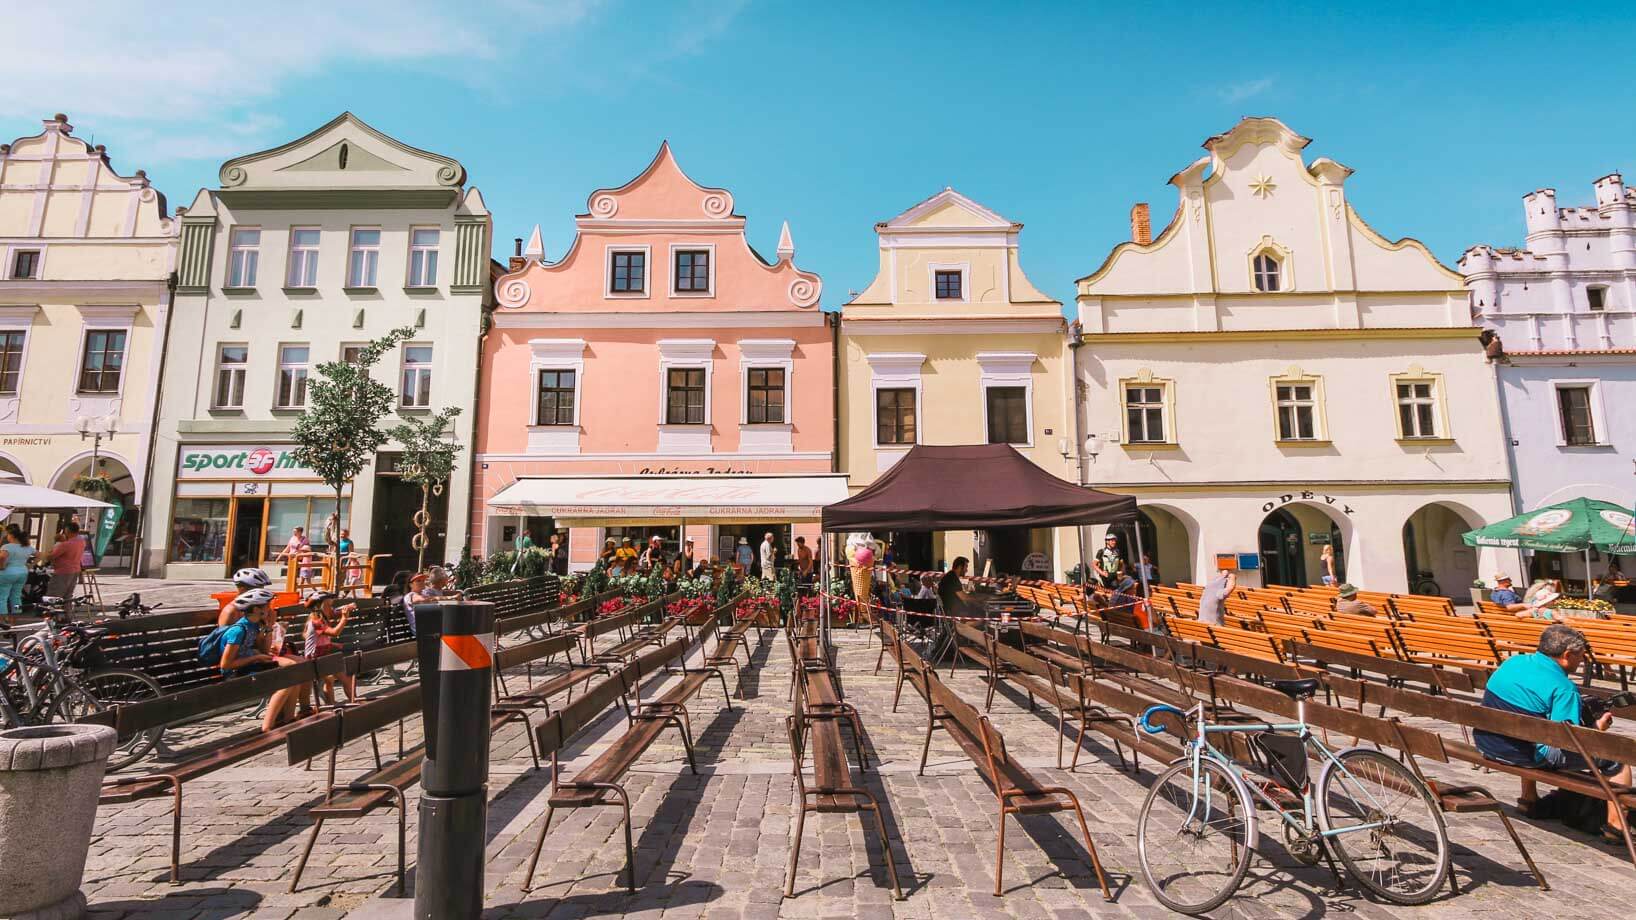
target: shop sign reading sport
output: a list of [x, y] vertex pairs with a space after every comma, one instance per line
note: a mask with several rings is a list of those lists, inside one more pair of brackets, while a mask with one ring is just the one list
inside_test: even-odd
[[178, 475], [180, 479], [315, 479], [317, 475], [296, 461], [294, 446], [217, 445], [211, 446], [184, 447], [180, 453]]

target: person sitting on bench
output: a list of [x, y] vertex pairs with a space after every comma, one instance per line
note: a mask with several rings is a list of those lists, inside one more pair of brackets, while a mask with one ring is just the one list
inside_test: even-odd
[[[1488, 679], [1481, 705], [1489, 708], [1582, 726], [1582, 697], [1570, 676], [1586, 663], [1590, 643], [1582, 633], [1566, 625], [1558, 624], [1547, 627], [1541, 634], [1536, 652], [1508, 657]], [[1587, 771], [1592, 768], [1579, 753], [1476, 729], [1472, 734], [1476, 746], [1486, 757], [1509, 765], [1551, 771]], [[1630, 766], [1598, 759], [1594, 768], [1617, 785], [1629, 785], [1631, 773]], [[1538, 795], [1536, 781], [1523, 777], [1518, 807], [1526, 815], [1531, 817]], [[1604, 837], [1620, 839], [1619, 828], [1623, 826], [1622, 808], [1609, 801]], [[1613, 718], [1612, 712], [1604, 712], [1595, 722], [1595, 729], [1608, 730]]]
[[[309, 615], [304, 631], [303, 655], [310, 659], [342, 651], [341, 645], [336, 640], [345, 628], [350, 615], [356, 611], [356, 604], [347, 604], [337, 609], [334, 605], [337, 595], [327, 591], [318, 591], [307, 600]], [[327, 675], [323, 678], [322, 693], [324, 701], [332, 706], [335, 702], [335, 675]], [[343, 672], [341, 680], [349, 703], [357, 698], [356, 675]]]
[[[264, 628], [271, 613], [270, 605], [274, 598], [274, 593], [265, 588], [256, 588], [241, 594], [231, 603], [241, 616], [226, 628], [220, 638], [221, 653], [219, 668], [227, 678], [237, 677], [296, 663], [302, 660], [268, 653], [263, 650], [271, 634]], [[272, 693], [263, 720], [263, 731], [270, 731], [289, 719], [293, 712], [301, 687], [291, 687]]]
[[234, 587], [237, 593], [234, 598], [223, 603], [219, 611], [217, 627], [228, 626], [240, 618], [241, 614], [235, 604], [237, 596], [259, 588], [271, 588], [271, 579], [262, 568], [248, 567], [239, 570], [233, 574]]

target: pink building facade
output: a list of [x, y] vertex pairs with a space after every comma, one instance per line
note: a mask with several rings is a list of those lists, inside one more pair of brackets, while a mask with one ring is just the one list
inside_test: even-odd
[[[817, 523], [777, 520], [777, 495], [801, 494], [802, 481], [832, 472], [834, 444], [833, 328], [819, 308], [820, 278], [796, 268], [787, 223], [771, 263], [750, 247], [730, 192], [697, 184], [681, 171], [667, 143], [643, 172], [622, 187], [593, 191], [571, 247], [559, 261], [545, 262], [537, 227], [525, 252], [496, 283], [497, 306], [483, 344], [472, 512], [474, 553], [511, 549], [523, 532], [541, 546], [551, 532], [568, 531], [572, 570], [590, 568], [606, 538], [644, 540], [657, 533], [674, 552], [685, 533], [699, 557], [733, 557], [742, 538], [753, 548], [769, 530], [786, 554], [795, 535], [816, 546]], [[659, 508], [683, 493], [708, 497], [717, 507]], [[619, 504], [648, 511], [610, 514]]]

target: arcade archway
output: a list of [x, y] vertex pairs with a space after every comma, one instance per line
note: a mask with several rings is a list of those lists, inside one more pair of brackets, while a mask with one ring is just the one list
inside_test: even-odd
[[[54, 475], [51, 487], [64, 491], [79, 491], [115, 505], [115, 509], [79, 521], [93, 548], [101, 547], [100, 564], [104, 569], [129, 567], [134, 550], [135, 535], [140, 532], [138, 485], [129, 465], [120, 455], [101, 451], [94, 455], [88, 452], [69, 460]], [[73, 487], [83, 477], [95, 477], [107, 480], [110, 491], [97, 494]]]
[[1190, 517], [1162, 505], [1142, 504], [1138, 509], [1136, 522], [1112, 525], [1108, 532], [1115, 535], [1120, 551], [1131, 565], [1132, 575], [1136, 578], [1137, 548], [1135, 537], [1137, 527], [1141, 528], [1141, 546], [1157, 568], [1159, 584], [1174, 585], [1180, 582], [1191, 582], [1194, 578], [1193, 544], [1196, 526]]
[[1464, 545], [1460, 535], [1483, 525], [1482, 519], [1469, 511], [1445, 502], [1432, 502], [1416, 510], [1403, 524], [1402, 537], [1408, 589], [1411, 593], [1444, 596], [1457, 599], [1469, 597], [1468, 588], [1480, 576], [1476, 549]]
[[1261, 584], [1269, 586], [1274, 585], [1300, 587], [1323, 584], [1327, 571], [1323, 561], [1325, 546], [1333, 550], [1335, 579], [1337, 583], [1346, 581], [1346, 556], [1349, 534], [1343, 523], [1315, 505], [1293, 502], [1271, 510], [1260, 523], [1257, 535], [1261, 566]]

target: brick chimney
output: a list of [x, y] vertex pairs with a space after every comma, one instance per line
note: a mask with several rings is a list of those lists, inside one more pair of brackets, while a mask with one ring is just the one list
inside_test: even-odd
[[1140, 202], [1133, 205], [1130, 212], [1131, 240], [1140, 245], [1147, 245], [1152, 243], [1151, 221], [1149, 204], [1145, 202]]

